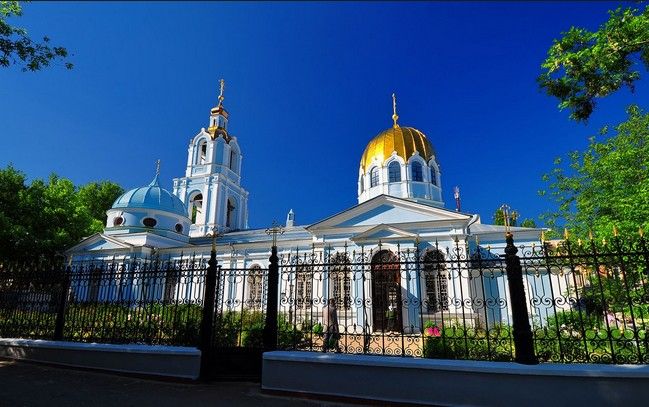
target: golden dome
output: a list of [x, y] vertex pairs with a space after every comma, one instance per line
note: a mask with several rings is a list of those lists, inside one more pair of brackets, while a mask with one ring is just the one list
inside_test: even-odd
[[431, 144], [423, 133], [415, 128], [407, 127], [403, 127], [396, 125], [380, 133], [369, 142], [362, 156], [360, 165], [363, 173], [370, 167], [375, 157], [383, 164], [391, 156], [393, 151], [396, 151], [397, 155], [407, 161], [416, 151], [427, 162], [431, 159], [435, 152]]

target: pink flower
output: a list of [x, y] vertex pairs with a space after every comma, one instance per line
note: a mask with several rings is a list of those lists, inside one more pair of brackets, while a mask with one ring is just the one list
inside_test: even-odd
[[441, 332], [439, 328], [436, 326], [432, 327], [425, 328], [424, 333], [425, 336], [434, 337], [439, 337], [441, 336]]

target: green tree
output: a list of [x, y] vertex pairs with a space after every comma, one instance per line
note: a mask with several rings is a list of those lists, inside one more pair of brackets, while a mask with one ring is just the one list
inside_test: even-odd
[[[494, 224], [504, 226], [505, 224], [505, 211], [501, 208], [497, 208], [492, 217]], [[519, 213], [515, 210], [507, 211], [507, 218], [509, 226], [516, 226], [519, 217]]]
[[115, 200], [124, 192], [123, 188], [117, 184], [109, 181], [103, 181], [101, 182], [92, 182], [79, 188], [78, 192], [78, 196], [80, 200], [80, 204], [88, 209], [93, 220], [91, 227], [92, 232], [98, 232], [102, 230], [107, 219], [106, 212], [112, 205]]
[[586, 151], [573, 151], [565, 158], [556, 158], [554, 169], [542, 178], [548, 183], [548, 188], [539, 193], [558, 203], [558, 210], [542, 215], [547, 225], [556, 229], [559, 224], [575, 231], [578, 236], [587, 237], [589, 229], [601, 236], [611, 236], [614, 225], [623, 233], [636, 233], [639, 227], [648, 228], [649, 220], [649, 115], [636, 106], [631, 106], [627, 109], [628, 119], [617, 126], [613, 135], [608, 136], [608, 128], [602, 129], [599, 136], [592, 137]]
[[529, 218], [527, 218], [523, 220], [520, 225], [522, 227], [531, 228], [535, 228], [537, 227], [536, 223], [533, 219]]
[[633, 83], [641, 77], [637, 68], [642, 65], [649, 69], [649, 6], [642, 11], [634, 8], [619, 9], [609, 12], [610, 18], [594, 32], [581, 28], [573, 27], [550, 46], [546, 60], [542, 64], [542, 72], [537, 80], [546, 93], [559, 99], [559, 109], [568, 108], [571, 112], [570, 117], [577, 121], [586, 121], [590, 116], [595, 106], [595, 100], [616, 91], [624, 86], [633, 90]]
[[103, 229], [106, 211], [121, 192], [122, 188], [111, 182], [92, 183], [78, 188], [69, 180], [52, 174], [47, 182], [37, 179], [27, 186], [25, 175], [10, 165], [5, 169], [0, 169], [0, 259], [33, 259], [36, 255], [49, 256], [60, 253], [74, 244], [84, 237]]
[[[494, 225], [498, 225], [505, 226], [505, 213], [502, 208], [497, 208], [492, 217]], [[508, 216], [509, 226], [517, 226], [518, 219], [520, 218], [519, 212], [515, 210], [510, 210], [512, 211], [508, 211]], [[536, 222], [530, 218], [526, 218], [521, 222], [520, 227], [536, 228]]]
[[29, 218], [29, 214], [24, 203], [27, 192], [26, 180], [24, 174], [10, 165], [5, 169], [0, 171], [0, 257], [5, 258], [10, 258], [14, 253], [25, 250], [29, 242], [29, 231], [25, 224]]
[[35, 42], [28, 35], [26, 29], [10, 25], [8, 19], [12, 17], [20, 17], [22, 14], [22, 7], [18, 1], [0, 1], [0, 66], [4, 67], [8, 67], [13, 64], [18, 64], [23, 65], [22, 71], [37, 71], [50, 65], [53, 61], [60, 60], [65, 60], [65, 68], [72, 69], [74, 65], [67, 60], [68, 54], [67, 49], [63, 47], [50, 45], [50, 39], [44, 36], [42, 42]]

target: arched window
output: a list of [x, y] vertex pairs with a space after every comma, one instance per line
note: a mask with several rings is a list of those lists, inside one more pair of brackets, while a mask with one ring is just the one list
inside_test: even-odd
[[190, 217], [193, 224], [200, 224], [204, 223], [203, 202], [203, 198], [201, 193], [197, 193], [190, 201], [191, 216]]
[[237, 152], [233, 149], [231, 149], [230, 152], [230, 156], [229, 167], [231, 170], [236, 172], [237, 168]]
[[423, 180], [423, 176], [422, 165], [418, 162], [414, 161], [411, 165], [412, 177], [412, 181], [418, 182], [422, 182]]
[[233, 227], [234, 221], [234, 216], [235, 206], [231, 199], [228, 199], [227, 202], [226, 224], [226, 227], [230, 228]]
[[350, 262], [348, 256], [343, 253], [338, 253], [331, 257], [331, 267], [329, 271], [329, 297], [334, 299], [339, 310], [349, 310], [351, 305], [351, 279]]
[[370, 172], [370, 187], [374, 187], [378, 185], [379, 181], [379, 171], [377, 167], [374, 167]]
[[298, 309], [310, 310], [313, 298], [313, 270], [311, 267], [303, 266], [298, 266], [296, 272], [297, 273], [296, 280], [296, 305]]
[[393, 161], [388, 165], [389, 182], [400, 182], [401, 180], [401, 168], [399, 162], [395, 161]]
[[198, 163], [202, 165], [206, 163], [207, 159], [207, 142], [205, 141], [201, 141], [199, 145], [199, 158]]
[[251, 266], [249, 270], [248, 281], [248, 308], [255, 310], [261, 310], [263, 302], [263, 275], [261, 267], [256, 264]]
[[438, 185], [437, 182], [437, 173], [436, 169], [432, 166], [430, 168], [431, 185], [432, 184], [436, 186]]
[[424, 299], [425, 307], [428, 312], [436, 312], [448, 310], [448, 276], [445, 270], [446, 268], [445, 259], [443, 253], [438, 250], [428, 250], [424, 256], [425, 297]]

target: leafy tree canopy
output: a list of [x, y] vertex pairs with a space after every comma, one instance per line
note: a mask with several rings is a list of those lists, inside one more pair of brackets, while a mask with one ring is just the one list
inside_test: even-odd
[[550, 95], [559, 99], [559, 109], [568, 108], [571, 112], [570, 117], [577, 121], [586, 121], [590, 116], [595, 106], [595, 99], [605, 96], [625, 86], [633, 90], [633, 83], [640, 78], [639, 64], [649, 68], [649, 6], [642, 11], [634, 8], [619, 9], [609, 12], [610, 19], [594, 32], [581, 28], [573, 27], [551, 46], [546, 59], [542, 64], [542, 73], [537, 79], [541, 87]]
[[77, 188], [70, 180], [52, 174], [47, 182], [37, 179], [27, 186], [25, 174], [10, 165], [4, 169], [0, 169], [0, 259], [32, 259], [36, 254], [50, 256], [63, 251], [84, 237], [102, 230], [106, 217], [105, 212], [123, 191], [121, 187], [111, 182], [91, 183]]
[[[505, 212], [502, 208], [498, 208], [494, 213], [492, 218], [495, 225], [505, 226]], [[507, 218], [509, 226], [516, 226], [520, 216], [519, 212], [515, 210], [510, 210], [512, 211], [507, 211]], [[536, 223], [533, 219], [527, 218], [521, 222], [520, 226], [533, 228], [537, 227]]]
[[574, 231], [578, 236], [587, 237], [590, 228], [597, 236], [612, 236], [614, 225], [623, 234], [637, 233], [640, 226], [647, 230], [649, 223], [649, 116], [636, 106], [631, 106], [627, 109], [628, 119], [617, 126], [614, 133], [608, 137], [609, 129], [603, 128], [599, 136], [591, 138], [588, 148], [584, 151], [572, 151], [567, 157], [555, 159], [555, 168], [542, 178], [548, 183], [547, 190], [540, 191], [540, 194], [548, 197], [558, 204], [558, 210], [542, 215], [547, 225], [556, 229], [558, 225], [565, 226]]
[[22, 71], [37, 71], [45, 67], [49, 66], [51, 62], [58, 60], [66, 60], [65, 65], [66, 69], [73, 69], [73, 64], [67, 61], [68, 53], [67, 49], [63, 47], [50, 45], [50, 39], [47, 37], [43, 37], [43, 41], [39, 43], [32, 40], [28, 35], [26, 29], [13, 26], [7, 21], [11, 17], [20, 17], [22, 14], [22, 7], [18, 1], [0, 1], [0, 67], [7, 67], [14, 64], [23, 65]]

